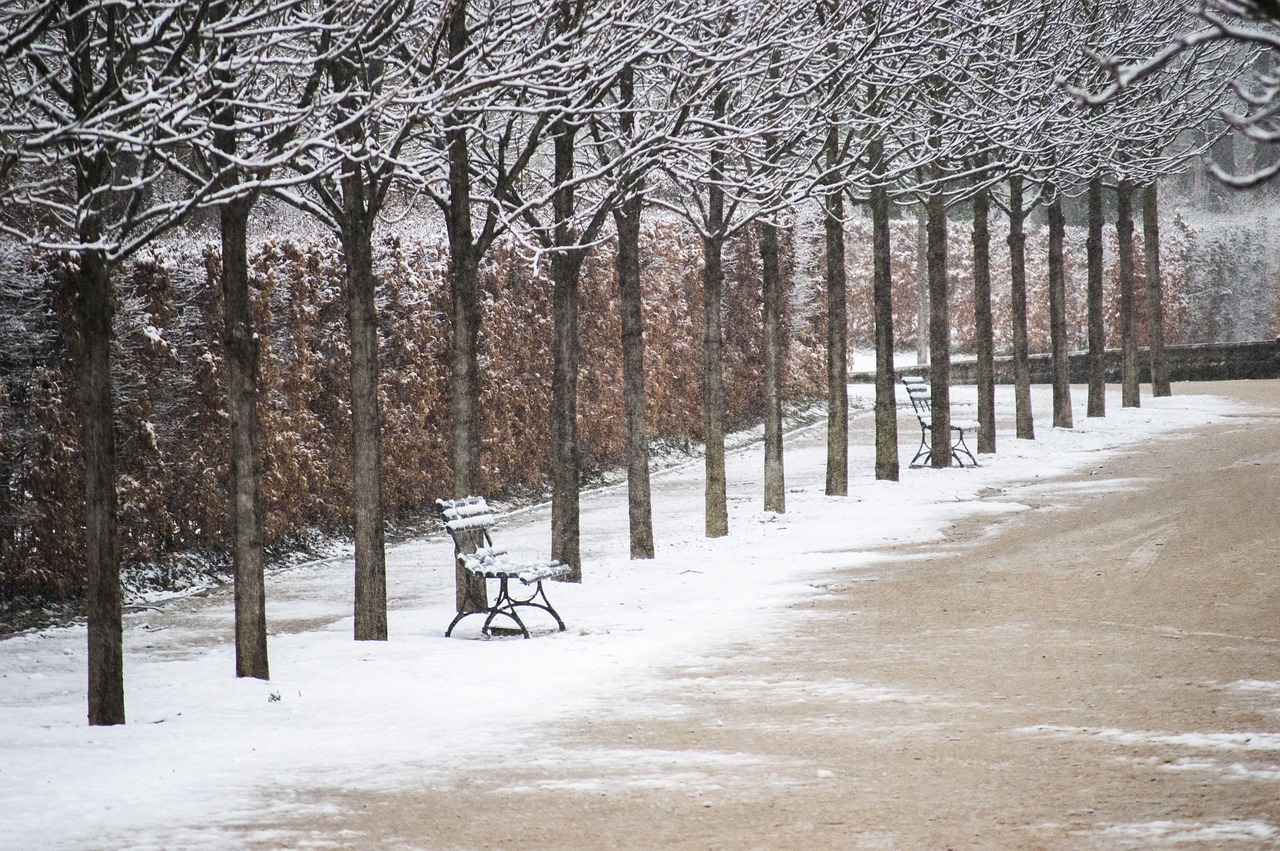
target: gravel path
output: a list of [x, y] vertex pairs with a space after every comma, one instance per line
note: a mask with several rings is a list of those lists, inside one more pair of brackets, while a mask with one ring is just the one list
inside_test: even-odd
[[719, 659], [668, 670], [645, 694], [626, 695], [612, 716], [581, 719], [547, 733], [539, 752], [466, 769], [455, 783], [390, 794], [336, 794], [304, 821], [258, 825], [245, 836], [265, 847], [287, 840], [336, 847], [511, 848], [967, 848], [1280, 847], [1280, 381], [1176, 386], [1177, 393], [1213, 392], [1272, 407], [1266, 416], [1241, 417], [1110, 458], [1095, 470], [985, 497], [1033, 505], [1009, 519], [957, 525], [946, 543], [887, 551], [880, 562], [848, 571], [808, 605], [787, 610], [770, 630], [737, 639]]

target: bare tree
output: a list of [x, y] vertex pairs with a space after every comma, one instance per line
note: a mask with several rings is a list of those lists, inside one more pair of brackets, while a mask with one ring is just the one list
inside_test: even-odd
[[125, 722], [112, 373], [113, 270], [119, 263], [182, 217], [204, 190], [188, 194], [165, 191], [173, 165], [173, 141], [187, 105], [180, 96], [188, 81], [181, 79], [181, 58], [189, 51], [208, 8], [203, 2], [176, 7], [160, 2], [113, 4], [77, 1], [10, 3], [0, 9], [0, 32], [5, 33], [0, 74], [0, 198], [27, 209], [26, 216], [5, 216], [0, 228], [46, 250], [65, 252], [77, 269], [76, 315], [81, 344], [80, 402], [85, 480], [86, 563], [88, 592], [88, 718], [90, 725], [111, 725]]
[[202, 106], [190, 113], [186, 137], [191, 140], [192, 164], [188, 177], [194, 185], [209, 184], [213, 190], [202, 204], [217, 209], [221, 241], [220, 270], [224, 312], [223, 341], [225, 356], [229, 442], [228, 502], [230, 507], [234, 577], [236, 676], [269, 678], [264, 581], [264, 539], [258, 438], [259, 346], [250, 304], [248, 234], [251, 212], [272, 181], [292, 174], [285, 166], [299, 147], [323, 143], [317, 138], [299, 139], [322, 72], [310, 61], [301, 32], [313, 25], [292, 2], [270, 5], [230, 0], [215, 0], [187, 64], [193, 99]]
[[[479, 335], [482, 321], [479, 280], [480, 262], [494, 241], [511, 226], [498, 199], [520, 180], [542, 141], [546, 121], [518, 133], [523, 117], [491, 107], [503, 98], [507, 82], [544, 58], [529, 44], [541, 10], [534, 2], [508, 3], [450, 0], [443, 8], [444, 23], [428, 62], [419, 72], [428, 79], [444, 68], [440, 107], [435, 115], [424, 115], [423, 145], [436, 147], [445, 167], [415, 175], [416, 181], [443, 215], [451, 254], [448, 273], [451, 299], [451, 404], [453, 488], [456, 498], [482, 491], [479, 398]], [[456, 605], [460, 611], [468, 596], [482, 605], [487, 593], [484, 580], [457, 569], [455, 579]]]
[[546, 0], [541, 47], [549, 61], [526, 72], [510, 84], [511, 98], [496, 107], [524, 120], [526, 138], [545, 125], [545, 144], [521, 186], [507, 185], [498, 200], [508, 217], [522, 222], [537, 251], [549, 259], [553, 289], [552, 462], [552, 557], [572, 567], [568, 581], [581, 581], [579, 491], [580, 471], [577, 408], [579, 280], [582, 264], [632, 186], [609, 179], [645, 153], [652, 140], [623, 140], [616, 134], [607, 139], [582, 131], [603, 126], [592, 118], [615, 108], [608, 98], [632, 66], [653, 50], [658, 28], [647, 4], [628, 0]]
[[333, 143], [300, 151], [290, 163], [298, 174], [307, 176], [306, 191], [278, 190], [286, 199], [327, 225], [338, 237], [346, 269], [345, 286], [351, 349], [350, 372], [351, 392], [353, 500], [355, 528], [354, 637], [358, 640], [387, 640], [385, 537], [381, 481], [381, 434], [378, 389], [378, 327], [372, 233], [392, 191], [407, 170], [426, 170], [436, 162], [416, 163], [403, 155], [425, 115], [437, 108], [438, 96], [423, 73], [421, 44], [434, 42], [443, 22], [409, 0], [362, 0], [322, 5], [315, 14], [320, 24], [313, 48], [325, 73], [317, 101], [315, 134], [331, 138]]
[[691, 46], [683, 73], [684, 87], [704, 93], [687, 101], [694, 107], [681, 137], [664, 164], [663, 172], [678, 188], [675, 201], [660, 201], [695, 226], [703, 242], [704, 398], [706, 484], [705, 489], [706, 533], [709, 538], [728, 535], [724, 434], [724, 397], [722, 308], [723, 294], [723, 248], [728, 239], [785, 204], [786, 193], [779, 193], [775, 173], [764, 164], [770, 146], [764, 142], [770, 134], [780, 135], [795, 129], [775, 122], [761, 107], [769, 100], [775, 81], [767, 72], [781, 33], [794, 24], [787, 10], [771, 2], [754, 4], [726, 0], [710, 7], [712, 17], [695, 22], [685, 39]]
[[[1137, 330], [1134, 309], [1132, 254], [1132, 196], [1135, 186], [1153, 186], [1144, 201], [1144, 236], [1149, 243], [1147, 270], [1148, 338], [1154, 392], [1164, 396], [1169, 392], [1162, 323], [1163, 317], [1158, 247], [1158, 214], [1155, 181], [1216, 145], [1218, 135], [1201, 133], [1206, 117], [1225, 110], [1229, 101], [1228, 80], [1239, 80], [1253, 64], [1253, 51], [1232, 49], [1238, 43], [1265, 44], [1249, 26], [1267, 17], [1262, 3], [1211, 0], [1196, 4], [1138, 4], [1108, 3], [1086, 8], [1083, 20], [1088, 24], [1087, 54], [1093, 61], [1092, 68], [1064, 77], [1079, 101], [1112, 118], [1112, 124], [1094, 119], [1095, 134], [1113, 141], [1117, 136], [1112, 129], [1121, 121], [1125, 131], [1100, 158], [1118, 176], [1121, 213], [1117, 227], [1120, 244], [1122, 333], [1123, 337], [1122, 397], [1124, 406], [1139, 405]], [[1263, 109], [1246, 116], [1225, 115], [1250, 138], [1267, 138], [1253, 135], [1270, 120]], [[1102, 414], [1100, 379], [1091, 380], [1090, 414]], [[1098, 342], [1091, 333], [1091, 371], [1100, 373], [1103, 354]], [[1238, 81], [1236, 90], [1247, 104], [1251, 99], [1248, 84]], [[1091, 317], [1101, 309], [1091, 301]]]

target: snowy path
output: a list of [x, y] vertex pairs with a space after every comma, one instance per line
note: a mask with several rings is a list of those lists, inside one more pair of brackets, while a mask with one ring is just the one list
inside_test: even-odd
[[[849, 498], [823, 496], [824, 432], [816, 427], [792, 436], [787, 447], [788, 514], [779, 517], [761, 512], [759, 445], [730, 454], [730, 537], [712, 542], [702, 536], [702, 479], [700, 462], [665, 472], [654, 479], [656, 561], [634, 563], [627, 558], [625, 492], [619, 487], [583, 495], [584, 584], [550, 589], [570, 631], [529, 640], [475, 641], [442, 639], [452, 600], [450, 546], [444, 537], [394, 546], [388, 553], [391, 640], [384, 644], [351, 642], [349, 557], [333, 558], [272, 575], [267, 583], [272, 681], [237, 681], [233, 676], [230, 596], [222, 592], [129, 616], [125, 625], [127, 726], [90, 729], [84, 724], [84, 628], [72, 627], [22, 634], [0, 643], [0, 849], [225, 847], [242, 843], [294, 842], [298, 836], [273, 833], [270, 825], [327, 813], [327, 792], [381, 794], [463, 779], [478, 766], [527, 765], [535, 758], [541, 729], [589, 717], [614, 717], [614, 710], [659, 716], [668, 708], [645, 699], [665, 670], [713, 663], [740, 636], [784, 631], [794, 618], [793, 604], [830, 597], [832, 579], [884, 564], [884, 549], [938, 541], [947, 527], [976, 516], [1019, 511], [1018, 502], [981, 500], [984, 494], [1083, 469], [1155, 435], [1216, 422], [1245, 410], [1240, 405], [1204, 395], [1149, 401], [1139, 410], [1122, 410], [1113, 398], [1106, 420], [1078, 419], [1075, 431], [1049, 430], [1048, 392], [1037, 389], [1038, 441], [1016, 441], [1002, 429], [999, 455], [984, 458], [980, 469], [905, 470], [900, 484], [873, 482], [869, 419], [854, 422]], [[500, 541], [514, 551], [545, 552], [549, 543], [548, 511], [543, 506], [514, 515], [499, 526]], [[918, 434], [910, 420], [901, 419], [901, 449], [909, 459]], [[1011, 393], [1002, 387], [998, 401], [1003, 419], [1010, 415]], [[973, 388], [957, 389], [956, 408], [973, 402]]]

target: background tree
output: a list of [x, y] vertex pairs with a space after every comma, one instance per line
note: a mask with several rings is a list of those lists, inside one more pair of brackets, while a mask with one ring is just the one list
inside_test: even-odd
[[[413, 174], [414, 188], [421, 188], [442, 214], [448, 238], [451, 309], [451, 387], [452, 475], [455, 498], [483, 492], [481, 426], [478, 404], [480, 389], [479, 347], [482, 321], [479, 278], [482, 259], [510, 225], [499, 200], [519, 181], [542, 140], [545, 120], [529, 132], [517, 133], [524, 116], [492, 108], [503, 96], [505, 83], [542, 59], [531, 44], [539, 13], [539, 4], [450, 0], [443, 8], [443, 25], [419, 72], [428, 81], [439, 67], [444, 69], [438, 111], [424, 116], [418, 144], [435, 147], [445, 167]], [[456, 605], [461, 611], [469, 582], [472, 598], [483, 603], [487, 596], [484, 579], [470, 576], [458, 568], [455, 577]]]
[[609, 178], [640, 152], [614, 143], [612, 157], [603, 142], [588, 131], [592, 116], [613, 107], [607, 99], [627, 70], [652, 49], [655, 26], [646, 4], [626, 0], [548, 0], [540, 19], [545, 23], [541, 35], [549, 61], [511, 84], [511, 99], [500, 107], [525, 120], [525, 133], [545, 132], [543, 148], [520, 186], [508, 185], [500, 199], [509, 218], [520, 221], [539, 252], [549, 259], [553, 289], [552, 458], [552, 557], [572, 567], [567, 581], [581, 581], [579, 492], [580, 467], [577, 409], [579, 282], [582, 266], [624, 194]]
[[[684, 103], [676, 93], [684, 55], [673, 41], [655, 38], [644, 60], [626, 63], [620, 70], [612, 96], [614, 109], [602, 108], [591, 119], [592, 134], [602, 166], [612, 166], [607, 173], [617, 199], [611, 210], [617, 242], [615, 267], [619, 283], [619, 313], [622, 345], [630, 549], [632, 559], [653, 559], [655, 552], [649, 472], [648, 431], [646, 419], [645, 356], [640, 237], [651, 176], [669, 150], [668, 140], [680, 135], [690, 113], [686, 91]], [[648, 12], [687, 30], [706, 10], [701, 3], [676, 3], [650, 6]]]
[[[267, 5], [229, 0], [213, 0], [196, 50], [191, 52], [188, 74], [199, 109], [192, 110], [187, 136], [192, 140], [191, 182], [197, 186], [207, 183], [212, 189], [202, 206], [216, 208], [219, 223], [223, 324], [229, 434], [228, 486], [234, 585], [236, 676], [269, 678], [264, 581], [264, 514], [261, 497], [258, 405], [259, 397], [259, 337], [252, 314], [248, 254], [248, 236], [251, 212], [273, 180], [292, 173], [284, 166], [295, 156], [300, 132], [316, 92], [319, 72], [300, 35], [316, 22], [307, 20], [294, 3]], [[307, 137], [301, 145], [320, 144], [322, 140]]]
[[65, 252], [74, 270], [81, 370], [80, 387], [88, 597], [88, 721], [93, 726], [125, 722], [113, 394], [111, 371], [114, 301], [111, 269], [181, 218], [201, 195], [162, 191], [172, 171], [174, 128], [183, 123], [185, 81], [180, 76], [181, 57], [193, 46], [208, 5], [198, 2], [175, 8], [165, 2], [102, 3], [74, 0], [65, 3], [29, 2], [6, 4], [0, 11], [0, 31], [5, 34], [0, 74], [0, 198], [28, 209], [27, 217], [5, 217], [0, 227], [46, 251]]
[[[1226, 81], [1238, 76], [1252, 60], [1252, 53], [1227, 49], [1232, 38], [1223, 17], [1252, 14], [1244, 4], [1211, 2], [1192, 7], [1179, 4], [1138, 4], [1108, 3], [1086, 10], [1083, 18], [1089, 25], [1085, 54], [1094, 61], [1090, 70], [1072, 74], [1069, 89], [1095, 112], [1111, 117], [1111, 123], [1093, 119], [1098, 133], [1112, 148], [1101, 160], [1108, 163], [1117, 178], [1120, 214], [1118, 224], [1123, 355], [1122, 402], [1126, 407], [1140, 404], [1138, 350], [1132, 253], [1133, 194], [1151, 185], [1149, 212], [1144, 201], [1144, 236], [1150, 240], [1147, 270], [1148, 341], [1154, 389], [1162, 395], [1169, 392], [1162, 326], [1151, 324], [1163, 320], [1155, 181], [1178, 170], [1213, 146], [1217, 136], [1199, 132], [1208, 116], [1223, 109], [1228, 100]], [[1098, 379], [1091, 380], [1090, 412], [1102, 412]], [[1091, 373], [1100, 372], [1103, 355], [1096, 342], [1090, 345]], [[1183, 38], [1177, 35], [1194, 25], [1198, 17], [1211, 25]], [[1159, 70], [1161, 74], [1137, 88], [1130, 84]], [[1091, 305], [1091, 327], [1100, 311]]]
[[300, 151], [290, 163], [298, 174], [308, 176], [305, 192], [286, 190], [281, 193], [295, 205], [313, 214], [337, 235], [345, 266], [345, 289], [350, 337], [350, 368], [355, 550], [354, 635], [357, 640], [387, 639], [384, 511], [382, 502], [376, 278], [373, 266], [373, 236], [376, 223], [404, 170], [431, 167], [401, 159], [416, 129], [438, 102], [418, 59], [442, 24], [429, 7], [419, 7], [409, 0], [363, 0], [322, 6], [314, 50], [325, 72], [317, 99], [315, 135], [332, 139], [334, 143]]
[[675, 187], [670, 198], [654, 198], [656, 202], [678, 214], [695, 228], [703, 244], [703, 376], [706, 482], [705, 501], [707, 537], [728, 535], [724, 445], [724, 388], [722, 311], [724, 278], [723, 259], [724, 243], [773, 209], [760, 205], [759, 199], [770, 197], [769, 184], [760, 182], [758, 164], [763, 137], [770, 126], [760, 107], [771, 84], [766, 70], [775, 36], [791, 19], [774, 3], [751, 3], [723, 0], [714, 7], [714, 18], [694, 21], [684, 37], [690, 47], [682, 79], [682, 91], [703, 91], [703, 96], [688, 99], [693, 108], [683, 133], [675, 142], [662, 170]]

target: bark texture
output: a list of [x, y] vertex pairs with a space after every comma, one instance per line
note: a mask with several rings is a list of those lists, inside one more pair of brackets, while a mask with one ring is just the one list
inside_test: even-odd
[[[707, 206], [703, 244], [704, 256], [703, 281], [703, 353], [705, 456], [705, 528], [707, 537], [720, 537], [728, 535], [728, 527], [724, 436], [725, 396], [723, 362], [723, 332], [721, 311], [723, 299], [723, 252], [726, 229], [725, 198], [722, 185], [725, 154], [719, 150], [712, 150], [709, 159]], [[726, 92], [719, 92], [713, 103], [713, 115], [718, 119], [724, 116], [728, 100]]]
[[358, 197], [362, 190], [349, 184], [344, 189], [348, 215], [344, 223], [343, 248], [347, 267], [348, 313], [351, 341], [351, 398], [353, 469], [353, 494], [355, 505], [355, 618], [354, 635], [356, 640], [387, 640], [387, 627], [384, 518], [382, 502], [380, 421], [378, 391], [378, 341], [375, 279], [372, 263], [372, 235], [365, 217], [354, 209], [358, 203], [350, 198], [353, 194]]
[[[88, 724], [99, 726], [125, 724], [122, 634], [122, 593], [120, 584], [116, 484], [116, 459], [111, 372], [111, 351], [113, 304], [109, 265], [99, 250], [81, 251], [80, 286], [76, 304], [83, 346], [80, 387], [83, 449], [84, 453], [88, 638]], [[91, 245], [93, 235], [82, 241]]]
[[[261, 500], [257, 402], [260, 390], [259, 343], [250, 306], [247, 235], [249, 219], [257, 196], [251, 193], [219, 207], [221, 246], [221, 281], [224, 314], [223, 333], [229, 429], [228, 482], [233, 563], [236, 676], [269, 680], [264, 577], [264, 524]], [[235, 190], [242, 176], [236, 166], [238, 107], [234, 96], [235, 84], [229, 62], [220, 62], [214, 73], [219, 85], [218, 125], [213, 134], [220, 188], [226, 191]], [[230, 10], [218, 3], [217, 11], [221, 16]]]
[[1118, 202], [1117, 223], [1117, 249], [1118, 255], [1122, 341], [1122, 407], [1140, 407], [1140, 398], [1138, 376], [1138, 353], [1134, 304], [1134, 279], [1132, 198], [1133, 188], [1131, 181], [1121, 179], [1117, 191]]
[[569, 248], [575, 243], [570, 227], [575, 201], [572, 181], [574, 173], [575, 126], [561, 120], [553, 130], [555, 181], [552, 203], [555, 217], [554, 238], [557, 251], [552, 255], [553, 301], [553, 362], [551, 418], [552, 464], [552, 530], [551, 557], [571, 567], [565, 581], [580, 582], [582, 578], [580, 551], [580, 467], [578, 447], [577, 407], [579, 298], [578, 287], [582, 253]]
[[1143, 204], [1144, 259], [1146, 278], [1147, 317], [1148, 325], [1147, 329], [1153, 397], [1166, 397], [1172, 395], [1164, 340], [1162, 283], [1160, 266], [1159, 231], [1159, 207], [1157, 182], [1153, 181], [1144, 188]]
[[990, 200], [987, 190], [977, 192], [973, 200], [974, 316], [976, 339], [978, 409], [978, 429], [977, 452], [990, 454], [996, 452], [994, 339], [991, 298], [990, 247], [989, 216]]
[[227, 407], [230, 430], [229, 473], [234, 581], [236, 676], [269, 679], [264, 580], [264, 537], [260, 485], [257, 402], [259, 390], [259, 345], [250, 308], [247, 250], [247, 231], [251, 202], [238, 200], [220, 209], [222, 281], [224, 312], [223, 338], [227, 386]]
[[[480, 381], [478, 359], [480, 316], [478, 275], [483, 246], [476, 240], [471, 210], [471, 166], [466, 114], [454, 109], [445, 115], [445, 128], [449, 189], [445, 220], [450, 249], [449, 279], [451, 302], [451, 392], [450, 403], [452, 434], [453, 496], [457, 498], [480, 494], [481, 489], [478, 397]], [[454, 2], [449, 9], [448, 30], [449, 68], [456, 73], [461, 71], [470, 45], [466, 2]], [[487, 605], [487, 585], [484, 578], [471, 575], [458, 566], [455, 558], [455, 608], [461, 612], [469, 595], [480, 606]]]
[[[871, 189], [870, 200], [873, 228], [873, 294], [876, 342], [875, 439], [876, 450], [875, 475], [877, 480], [898, 481], [900, 473], [898, 450], [897, 413], [895, 385], [891, 265], [891, 241], [888, 192], [878, 180]], [[870, 158], [874, 174], [883, 175], [883, 142], [874, 139], [870, 146]]]
[[926, 205], [922, 204], [917, 207], [916, 264], [917, 317], [916, 351], [917, 355], [917, 364], [923, 365], [929, 362], [929, 329], [930, 316], [928, 262], [928, 226]]
[[[705, 524], [707, 537], [721, 537], [728, 534], [724, 426], [725, 396], [723, 366], [723, 334], [721, 312], [723, 297], [723, 238], [717, 235], [704, 238], [703, 288], [704, 292], [703, 314], [705, 458]], [[712, 211], [722, 205], [722, 198], [718, 189], [713, 187], [710, 192]]]
[[951, 466], [950, 391], [950, 328], [946, 246], [947, 230], [945, 198], [940, 191], [935, 191], [928, 200], [928, 267], [930, 314], [930, 363], [929, 374], [931, 389], [931, 467], [938, 468]]
[[783, 456], [783, 439], [781, 395], [782, 368], [781, 312], [782, 284], [779, 266], [777, 225], [770, 221], [761, 221], [760, 226], [760, 248], [762, 267], [764, 390], [765, 421], [764, 450], [764, 510], [776, 513], [785, 513], [785, 482]]
[[[827, 342], [827, 382], [828, 422], [826, 476], [826, 494], [843, 496], [848, 494], [848, 454], [847, 281], [845, 264], [843, 192], [838, 187], [829, 187], [824, 199], [824, 230], [826, 254]], [[833, 174], [838, 161], [839, 133], [834, 127], [829, 133], [827, 141], [827, 169]]]
[[1048, 208], [1049, 234], [1048, 257], [1052, 375], [1053, 425], [1057, 428], [1073, 428], [1072, 416], [1069, 361], [1066, 321], [1064, 250], [1065, 229], [1061, 195], [1055, 192]]
[[619, 280], [624, 392], [627, 432], [626, 443], [630, 553], [632, 559], [653, 559], [655, 552], [653, 532], [644, 375], [644, 339], [639, 241], [642, 198], [638, 194], [613, 213], [619, 241], [615, 262]]
[[1020, 439], [1034, 439], [1034, 426], [1030, 395], [1030, 378], [1027, 321], [1026, 279], [1023, 181], [1020, 176], [1010, 177], [1009, 186], [1010, 203], [1008, 244], [1010, 251], [1011, 295], [1011, 308], [1016, 417], [1016, 436]]
[[1103, 186], [1101, 176], [1095, 176], [1089, 181], [1087, 207], [1087, 322], [1089, 375], [1087, 417], [1105, 417], [1105, 397], [1106, 387], [1103, 264]]

